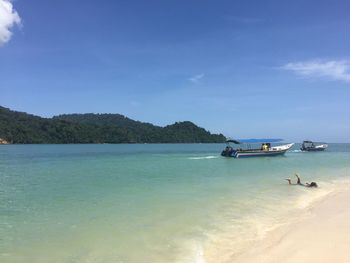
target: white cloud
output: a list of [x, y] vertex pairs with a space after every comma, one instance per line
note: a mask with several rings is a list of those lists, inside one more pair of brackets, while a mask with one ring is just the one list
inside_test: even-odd
[[8, 0], [0, 0], [0, 45], [1, 45], [9, 41], [12, 35], [11, 28], [15, 25], [21, 26], [21, 19], [18, 14], [14, 9], [12, 3]]
[[189, 82], [190, 80], [191, 82], [196, 84], [199, 83], [201, 79], [206, 75], [202, 73], [203, 74], [200, 74], [193, 76], [189, 78]]
[[300, 75], [311, 77], [324, 77], [329, 78], [333, 80], [339, 80], [347, 82], [350, 82], [350, 62], [345, 60], [341, 60], [335, 61], [337, 60], [325, 61], [315, 60], [313, 61], [308, 61], [292, 63], [287, 64], [282, 67], [283, 69], [292, 71]]

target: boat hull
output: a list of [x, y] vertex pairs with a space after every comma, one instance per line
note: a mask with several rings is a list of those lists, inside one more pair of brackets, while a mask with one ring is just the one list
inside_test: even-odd
[[322, 151], [323, 151], [327, 148], [301, 148], [301, 151], [315, 152]]
[[237, 152], [235, 158], [244, 158], [255, 157], [272, 156], [279, 156], [285, 154], [286, 151], [270, 151], [268, 152]]
[[273, 156], [279, 156], [285, 154], [286, 150], [282, 151], [243, 151], [234, 151], [228, 155], [221, 154], [225, 157], [242, 158], [256, 157]]
[[283, 155], [287, 151], [294, 145], [292, 144], [288, 144], [286, 145], [276, 146], [266, 151], [258, 149], [248, 150], [234, 150], [230, 152], [229, 152], [224, 151], [220, 154], [225, 157], [241, 158], [258, 157], [271, 157]]

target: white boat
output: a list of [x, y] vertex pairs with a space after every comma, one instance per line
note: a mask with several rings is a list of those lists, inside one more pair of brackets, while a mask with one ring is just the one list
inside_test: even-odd
[[324, 151], [328, 146], [329, 145], [325, 143], [321, 143], [310, 141], [303, 141], [302, 147], [300, 149], [303, 151]]
[[275, 156], [282, 155], [291, 148], [294, 144], [295, 143], [285, 144], [286, 145], [273, 146], [272, 147], [270, 143], [262, 143], [260, 148], [250, 148], [250, 145], [242, 144], [246, 145], [245, 149], [239, 148], [234, 149], [234, 148], [230, 146], [230, 143], [238, 144], [241, 145], [242, 143], [236, 140], [229, 140], [228, 139], [226, 148], [222, 151], [221, 155], [225, 157], [232, 157], [236, 158], [251, 157], [273, 156]]

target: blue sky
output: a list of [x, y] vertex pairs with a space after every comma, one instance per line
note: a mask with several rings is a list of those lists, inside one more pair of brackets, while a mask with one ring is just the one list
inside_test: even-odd
[[131, 118], [160, 125], [167, 125], [176, 121], [189, 120], [213, 132], [219, 132], [235, 138], [277, 137], [292, 141], [310, 139], [334, 142], [350, 142], [350, 1], [299, 0], [293, 1], [138, 1], [86, 1], [0, 0], [0, 105], [46, 117], [62, 113], [121, 113]]

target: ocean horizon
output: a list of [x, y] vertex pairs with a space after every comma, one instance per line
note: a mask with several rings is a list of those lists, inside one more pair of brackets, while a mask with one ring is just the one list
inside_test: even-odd
[[[226, 259], [243, 252], [275, 228], [290, 223], [302, 211], [341, 186], [350, 183], [350, 143], [331, 143], [325, 152], [301, 152], [299, 143], [283, 156], [241, 159], [225, 158], [219, 155], [225, 144], [130, 144], [0, 145], [0, 262], [16, 263], [25, 262], [83, 262], [222, 262]], [[295, 182], [294, 173], [298, 173], [304, 182], [316, 181], [320, 187], [316, 189], [288, 185], [285, 178], [290, 178]]]

